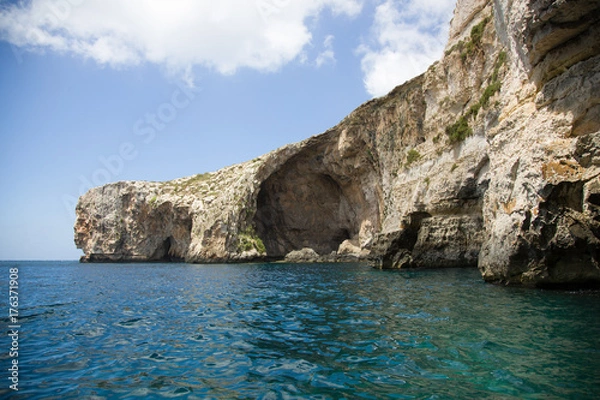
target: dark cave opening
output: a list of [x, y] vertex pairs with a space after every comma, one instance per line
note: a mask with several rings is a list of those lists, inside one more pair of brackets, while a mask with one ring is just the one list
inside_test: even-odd
[[163, 241], [156, 250], [150, 260], [164, 262], [183, 262], [184, 258], [177, 255], [174, 250], [175, 244], [175, 239], [171, 236]]
[[262, 185], [257, 197], [257, 209], [254, 220], [258, 235], [265, 245], [269, 257], [280, 258], [292, 251], [307, 247], [311, 248], [321, 255], [326, 255], [337, 250], [342, 242], [357, 236], [356, 216], [353, 205], [338, 182], [326, 173], [308, 171], [301, 167], [302, 163], [294, 163], [288, 168], [283, 168], [265, 181]]

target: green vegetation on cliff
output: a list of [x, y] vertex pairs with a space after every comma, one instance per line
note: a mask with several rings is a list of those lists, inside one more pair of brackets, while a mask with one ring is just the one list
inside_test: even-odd
[[500, 74], [500, 70], [506, 61], [507, 55], [505, 51], [501, 51], [498, 56], [495, 64], [493, 73], [489, 79], [489, 83], [482, 93], [478, 101], [470, 107], [468, 111], [463, 115], [454, 123], [446, 127], [445, 131], [450, 143], [453, 144], [464, 141], [465, 139], [473, 134], [472, 129], [469, 124], [469, 118], [476, 118], [480, 110], [488, 107], [490, 98], [500, 91], [501, 87]]
[[471, 29], [469, 40], [465, 42], [462, 40], [457, 43], [453, 46], [446, 52], [446, 56], [447, 56], [456, 50], [460, 50], [460, 56], [462, 61], [465, 62], [468, 58], [479, 50], [481, 50], [481, 43], [485, 30], [486, 25], [491, 21], [491, 15], [485, 18]]
[[254, 249], [261, 254], [266, 254], [266, 249], [264, 243], [256, 233], [254, 228], [250, 226], [245, 229], [244, 231], [240, 232], [239, 237], [238, 251], [250, 251]]

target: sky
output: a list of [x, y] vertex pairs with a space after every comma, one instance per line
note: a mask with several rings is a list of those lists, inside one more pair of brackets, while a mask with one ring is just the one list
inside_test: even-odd
[[280, 147], [326, 131], [361, 104], [422, 73], [443, 54], [455, 0], [163, 0], [54, 0], [0, 1], [0, 260], [74, 260], [83, 254], [73, 243], [76, 199], [92, 187], [123, 180], [163, 181], [210, 171], [252, 159]]

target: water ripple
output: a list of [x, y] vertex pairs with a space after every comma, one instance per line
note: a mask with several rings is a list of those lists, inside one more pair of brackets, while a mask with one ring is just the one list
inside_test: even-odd
[[[21, 390], [15, 398], [38, 399], [186, 398], [193, 399], [280, 399], [397, 398], [401, 399], [492, 398], [515, 399], [562, 398], [594, 399], [600, 397], [597, 373], [600, 368], [600, 297], [596, 294], [533, 291], [484, 285], [475, 270], [386, 272], [373, 270], [361, 265], [228, 265], [212, 266], [171, 264], [125, 265], [84, 265], [75, 263], [19, 264], [23, 296], [19, 361], [22, 368]], [[6, 388], [0, 388], [2, 399], [10, 394]], [[3, 353], [0, 359], [5, 364], [9, 360]], [[0, 345], [8, 348], [8, 337]]]

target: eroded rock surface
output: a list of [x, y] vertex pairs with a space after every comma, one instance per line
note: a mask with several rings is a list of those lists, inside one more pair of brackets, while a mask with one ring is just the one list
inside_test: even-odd
[[478, 266], [487, 281], [527, 285], [600, 284], [600, 60], [599, 5], [598, 1], [530, 0], [458, 0], [444, 57], [420, 76], [392, 90], [388, 95], [365, 103], [329, 131], [296, 144], [289, 145], [254, 160], [212, 173], [166, 182], [120, 182], [91, 190], [78, 202], [75, 242], [85, 252], [84, 261], [125, 261], [182, 260], [190, 262], [228, 262], [283, 258], [287, 255], [330, 261], [365, 259], [382, 268]]

